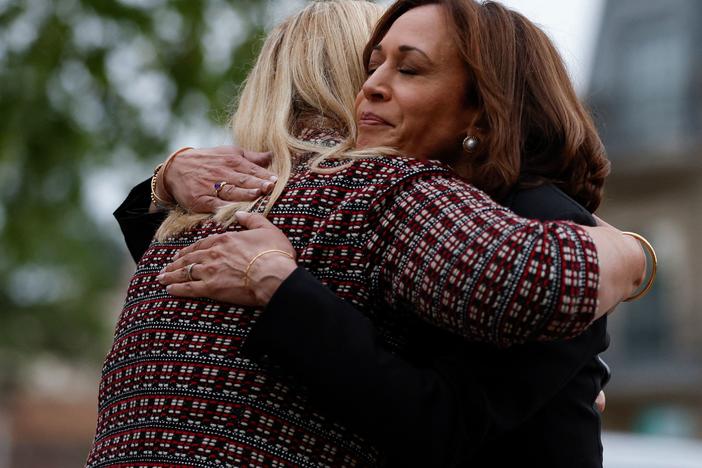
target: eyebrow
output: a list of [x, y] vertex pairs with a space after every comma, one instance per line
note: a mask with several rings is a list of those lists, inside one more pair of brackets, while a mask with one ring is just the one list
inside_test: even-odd
[[[398, 49], [399, 51], [404, 53], [411, 52], [416, 52], [422, 55], [427, 60], [431, 63], [433, 62], [426, 53], [422, 50], [416, 47], [408, 45], [401, 45]], [[382, 52], [382, 46], [379, 44], [374, 46], [372, 50]]]

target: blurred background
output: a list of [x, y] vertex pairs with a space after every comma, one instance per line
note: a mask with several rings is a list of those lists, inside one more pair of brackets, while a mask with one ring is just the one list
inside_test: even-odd
[[[0, 0], [0, 467], [75, 467], [83, 464], [94, 432], [98, 375], [133, 266], [111, 214], [133, 185], [147, 178], [155, 165], [180, 146], [210, 146], [231, 143], [226, 124], [239, 84], [251, 64], [266, 30], [305, 1], [207, 0]], [[702, 463], [702, 330], [697, 314], [702, 301], [702, 253], [698, 253], [702, 225], [702, 2], [689, 0], [514, 0], [505, 2], [543, 26], [560, 48], [580, 93], [593, 109], [613, 164], [605, 202], [599, 214], [617, 226], [645, 234], [658, 249], [660, 270], [655, 288], [644, 300], [622, 306], [610, 321], [612, 345], [604, 357], [614, 371], [607, 393], [605, 453], [608, 467], [701, 467]]]

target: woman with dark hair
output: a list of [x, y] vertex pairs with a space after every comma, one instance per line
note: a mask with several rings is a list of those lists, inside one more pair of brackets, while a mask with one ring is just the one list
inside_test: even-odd
[[[299, 261], [320, 276], [332, 290], [368, 314], [381, 332], [380, 341], [406, 359], [428, 368], [412, 368], [417, 380], [434, 386], [426, 394], [460, 405], [470, 390], [473, 412], [420, 415], [418, 421], [445, 418], [459, 425], [449, 436], [468, 434], [481, 437], [506, 429], [494, 427], [493, 411], [509, 413], [510, 408], [491, 408], [490, 392], [475, 387], [451, 362], [463, 354], [462, 342], [399, 311], [400, 307], [447, 329], [473, 338], [509, 345], [533, 338], [555, 339], [576, 334], [630, 293], [640, 279], [641, 253], [636, 245], [609, 228], [579, 228], [567, 223], [538, 223], [513, 216], [439, 165], [351, 151], [351, 144], [341, 144], [310, 163], [322, 171], [296, 173], [271, 208], [271, 219], [292, 237], [296, 253], [289, 247], [261, 250], [246, 259], [226, 245], [250, 233], [231, 234], [224, 224], [231, 211], [215, 218], [226, 227], [222, 232], [183, 248], [195, 238], [168, 237], [192, 221], [177, 223], [185, 214], [173, 214], [159, 241], [151, 244], [140, 265], [163, 264], [164, 249], [181, 250], [180, 258], [159, 277], [171, 294], [191, 297], [206, 296], [225, 302], [238, 294], [237, 303], [260, 304], [263, 288], [248, 292], [247, 282], [263, 285], [272, 275], [266, 273], [271, 259], [289, 269], [296, 266], [284, 259], [297, 253]], [[452, 11], [472, 2], [445, 2], [445, 7], [398, 2], [381, 22], [366, 63], [373, 72], [358, 98], [359, 147], [389, 146], [424, 160], [441, 158], [456, 163], [462, 149], [475, 160], [460, 170], [477, 186], [483, 176], [486, 189], [498, 194], [507, 192], [494, 181], [514, 173], [499, 164], [490, 164], [491, 151], [509, 158], [509, 148], [531, 151], [521, 141], [532, 137], [530, 126], [514, 143], [508, 136], [491, 133], [520, 130], [507, 122], [517, 103], [499, 89], [499, 63], [480, 63], [486, 79], [469, 73], [455, 40], [436, 24], [471, 20], [471, 9]], [[564, 135], [530, 140], [529, 145], [545, 145], [539, 150], [570, 150], [574, 133], [569, 127]], [[438, 464], [463, 462], [466, 453], [448, 446]], [[318, 387], [326, 377], [302, 371], [300, 379]], [[330, 157], [343, 157], [351, 161], [335, 168]], [[250, 225], [252, 215], [235, 214], [240, 223]], [[450, 439], [451, 445], [471, 445], [474, 440]], [[392, 376], [381, 373], [372, 376], [391, 385]], [[545, 176], [533, 165], [532, 183]], [[264, 312], [250, 337], [270, 317]], [[487, 105], [485, 96], [504, 106]], [[585, 126], [580, 144], [587, 140], [587, 120]], [[373, 353], [378, 351], [377, 343], [368, 343]], [[511, 416], [503, 420], [512, 423], [520, 417]], [[569, 161], [566, 170], [580, 165]], [[437, 374], [444, 382], [432, 381]]]

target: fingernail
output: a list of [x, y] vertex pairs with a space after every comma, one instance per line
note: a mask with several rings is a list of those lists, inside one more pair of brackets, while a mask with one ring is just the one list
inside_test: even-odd
[[246, 217], [248, 213], [244, 211], [239, 211], [235, 212], [235, 217], [238, 219], [242, 219]]
[[164, 275], [162, 274], [160, 275], [158, 275], [156, 279], [161, 283], [163, 283]]
[[275, 176], [272, 176], [268, 179], [274, 183], [278, 181], [278, 177], [274, 175]]
[[268, 192], [273, 186], [273, 184], [269, 182], [266, 182], [262, 183], [262, 189], [264, 192]]
[[158, 272], [161, 274], [165, 272], [166, 268], [165, 266]]

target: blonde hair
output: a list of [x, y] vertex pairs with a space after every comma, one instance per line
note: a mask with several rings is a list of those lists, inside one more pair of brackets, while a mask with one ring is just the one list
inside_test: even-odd
[[[256, 151], [270, 151], [274, 154], [269, 170], [278, 176], [278, 181], [266, 205], [264, 214], [268, 213], [283, 190], [291, 174], [292, 158], [295, 153], [319, 153], [312, 165], [313, 170], [324, 172], [319, 166], [321, 161], [340, 156], [354, 158], [366, 156], [371, 152], [349, 152], [355, 140], [354, 100], [366, 78], [363, 51], [375, 23], [384, 11], [379, 5], [363, 0], [329, 0], [313, 2], [277, 26], [268, 36], [264, 43], [256, 63], [246, 80], [239, 98], [238, 108], [231, 121], [235, 141], [243, 148]], [[329, 126], [347, 138], [344, 143], [334, 148], [319, 147], [295, 137], [301, 121], [307, 122], [309, 127]], [[157, 238], [161, 240], [190, 228], [207, 219], [209, 215], [191, 214], [176, 208], [157, 231]], [[234, 212], [250, 209], [255, 202], [236, 202], [220, 208], [213, 219], [225, 226], [235, 222]]]

